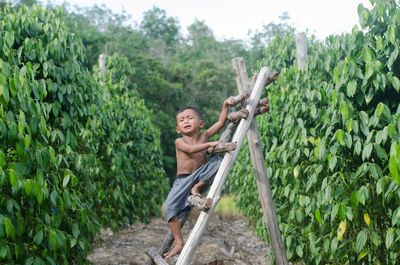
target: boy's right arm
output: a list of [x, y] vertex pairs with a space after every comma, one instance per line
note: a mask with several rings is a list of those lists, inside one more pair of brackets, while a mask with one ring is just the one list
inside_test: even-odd
[[213, 136], [219, 132], [225, 125], [227, 119], [228, 111], [228, 107], [231, 106], [232, 106], [232, 102], [230, 101], [235, 97], [231, 96], [224, 101], [222, 109], [220, 114], [219, 119], [216, 123], [206, 130], [204, 132], [207, 138], [209, 138]]
[[191, 154], [203, 151], [210, 147], [214, 147], [223, 142], [219, 141], [214, 141], [198, 144], [188, 144], [180, 138], [178, 138], [177, 140], [176, 138], [175, 144], [177, 149], [185, 153]]

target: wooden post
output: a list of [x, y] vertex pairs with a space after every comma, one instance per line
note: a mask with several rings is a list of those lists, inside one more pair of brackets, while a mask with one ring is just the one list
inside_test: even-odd
[[102, 75], [102, 83], [104, 84], [106, 80], [106, 69], [105, 60], [105, 56], [104, 54], [100, 54], [99, 57], [99, 67], [101, 71]]
[[245, 136], [250, 126], [257, 104], [261, 97], [262, 91], [264, 88], [268, 77], [270, 73], [270, 69], [263, 67], [261, 70], [247, 104], [246, 109], [248, 109], [249, 113], [248, 119], [242, 119], [233, 137], [232, 142], [237, 142], [237, 147], [233, 152], [226, 153], [217, 172], [212, 185], [207, 196], [213, 200], [213, 204], [208, 212], [201, 212], [195, 225], [191, 232], [179, 257], [176, 265], [188, 265], [193, 255], [199, 241], [212, 215], [219, 200], [223, 185], [225, 182], [231, 168], [239, 152]]
[[307, 39], [301, 34], [297, 34], [296, 37], [296, 44], [297, 58], [297, 62], [299, 67], [303, 72], [306, 63], [307, 57]]
[[[267, 228], [268, 235], [271, 243], [275, 258], [276, 265], [288, 265], [285, 250], [282, 239], [277, 220], [270, 187], [267, 175], [259, 133], [257, 122], [255, 117], [252, 117], [252, 120], [250, 128], [247, 133], [250, 152], [259, 194], [259, 198], [262, 206], [264, 218]], [[239, 76], [237, 79], [237, 85], [240, 94], [248, 87], [248, 78], [246, 68], [242, 57], [232, 59], [232, 64], [234, 69]]]

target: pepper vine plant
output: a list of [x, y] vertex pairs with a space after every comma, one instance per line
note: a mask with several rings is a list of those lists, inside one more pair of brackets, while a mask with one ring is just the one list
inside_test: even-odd
[[[306, 68], [302, 72], [295, 64], [295, 39], [292, 32], [277, 37], [265, 50], [265, 58], [260, 64], [279, 70], [281, 74], [277, 82], [269, 86], [267, 95], [270, 100], [271, 113], [258, 118], [260, 132], [267, 170], [279, 223], [288, 258], [292, 261], [303, 261], [307, 264], [398, 264], [400, 260], [400, 85], [399, 77], [400, 73], [399, 43], [400, 37], [400, 11], [398, 2], [390, 0], [371, 1], [373, 7], [369, 10], [360, 4], [358, 8], [361, 30], [356, 25], [351, 33], [338, 36], [330, 36], [322, 42], [311, 39], [308, 46], [308, 59]], [[257, 195], [248, 152], [242, 152], [233, 170], [233, 175], [228, 181], [230, 190], [237, 194], [239, 207], [256, 224], [258, 235], [268, 240], [266, 229]]]
[[62, 9], [49, 10], [39, 6], [16, 8], [7, 6], [0, 11], [0, 111], [0, 264], [87, 264], [86, 259], [95, 236], [99, 233], [101, 225], [117, 229], [123, 224], [147, 219], [157, 213], [167, 185], [162, 167], [159, 132], [151, 123], [151, 113], [137, 97], [135, 91], [126, 91], [128, 81], [115, 72], [134, 71], [124, 59], [117, 56], [107, 58], [108, 64], [106, 81], [82, 66], [85, 59], [85, 50], [72, 22]]

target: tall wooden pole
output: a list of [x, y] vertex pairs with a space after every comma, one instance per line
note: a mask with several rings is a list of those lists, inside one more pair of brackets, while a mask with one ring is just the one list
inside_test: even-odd
[[106, 67], [105, 56], [104, 54], [100, 54], [99, 57], [99, 67], [101, 71], [102, 75], [102, 83], [104, 84], [106, 80]]
[[307, 59], [307, 39], [301, 34], [297, 34], [296, 37], [296, 44], [297, 60], [298, 66], [303, 72]]
[[239, 152], [245, 136], [250, 126], [254, 113], [271, 70], [265, 67], [261, 69], [253, 90], [247, 104], [246, 108], [249, 112], [248, 119], [242, 119], [236, 130], [236, 131], [231, 142], [237, 142], [237, 147], [233, 152], [226, 153], [217, 172], [207, 197], [213, 199], [213, 206], [206, 212], [201, 212], [195, 225], [191, 232], [187, 241], [177, 261], [177, 265], [188, 265], [193, 255], [199, 241], [212, 215], [219, 200], [223, 185], [225, 182], [231, 168]]
[[[267, 231], [275, 258], [276, 265], [288, 265], [286, 254], [278, 224], [269, 182], [267, 176], [266, 168], [263, 155], [257, 122], [255, 117], [252, 117], [251, 125], [247, 133], [249, 147], [257, 185], [259, 194], [259, 199], [261, 202], [265, 222], [267, 227]], [[242, 57], [232, 59], [232, 64], [238, 78], [236, 78], [239, 94], [244, 93], [244, 91], [248, 89], [248, 78], [245, 64]]]

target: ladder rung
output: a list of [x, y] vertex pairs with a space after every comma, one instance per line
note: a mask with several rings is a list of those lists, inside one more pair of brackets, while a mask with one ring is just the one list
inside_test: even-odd
[[237, 143], [235, 142], [229, 142], [227, 143], [222, 143], [213, 148], [213, 147], [208, 148], [208, 153], [215, 154], [217, 153], [228, 152], [235, 150], [237, 146]]
[[193, 206], [194, 206], [198, 209], [202, 211], [206, 211], [210, 209], [212, 205], [213, 201], [211, 198], [203, 199], [200, 197], [196, 195], [190, 195], [188, 199], [189, 203]]

